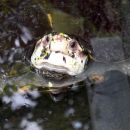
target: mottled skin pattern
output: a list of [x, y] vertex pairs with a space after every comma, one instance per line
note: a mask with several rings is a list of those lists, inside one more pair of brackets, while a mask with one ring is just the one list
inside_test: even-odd
[[71, 75], [72, 76], [82, 73], [84, 69], [84, 67], [87, 61], [88, 61], [87, 54], [85, 54], [83, 49], [79, 44], [77, 40], [71, 38], [67, 35], [62, 33], [59, 33], [55, 34], [50, 34], [46, 35], [37, 42], [33, 53], [31, 57], [31, 62], [35, 68], [40, 69], [45, 69], [49, 71], [54, 71], [59, 73]]

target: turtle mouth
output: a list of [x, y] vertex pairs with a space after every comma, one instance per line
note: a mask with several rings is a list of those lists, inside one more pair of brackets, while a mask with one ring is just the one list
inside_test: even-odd
[[[67, 74], [73, 76], [78, 74], [82, 72], [83, 72], [85, 63], [87, 59], [86, 57], [85, 59], [81, 61], [81, 59], [76, 59], [72, 57], [74, 56], [70, 56], [59, 52], [60, 53], [53, 52], [52, 50], [52, 52], [45, 56], [40, 58], [40, 59], [33, 63], [34, 64], [36, 68], [41, 69], [45, 69], [50, 71], [54, 71], [60, 73]], [[34, 61], [33, 58], [32, 61]]]
[[49, 71], [52, 71], [60, 73], [67, 74], [69, 73], [69, 69], [63, 66], [59, 66], [46, 62], [44, 62], [42, 68], [43, 69], [45, 69]]

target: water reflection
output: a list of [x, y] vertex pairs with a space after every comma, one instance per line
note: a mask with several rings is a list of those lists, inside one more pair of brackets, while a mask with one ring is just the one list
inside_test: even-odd
[[72, 127], [75, 129], [81, 129], [82, 127], [82, 123], [79, 121], [73, 121], [72, 123]]
[[29, 31], [27, 27], [23, 26], [20, 26], [22, 33], [20, 37], [21, 37], [22, 41], [26, 44], [30, 41], [32, 40], [32, 35], [30, 31]]
[[[2, 97], [2, 101], [6, 104], [10, 104], [11, 105], [11, 109], [14, 110], [18, 109], [23, 106], [30, 107], [35, 107], [37, 103], [35, 103], [37, 102], [33, 100], [37, 98], [40, 96], [38, 92], [39, 91], [31, 91], [29, 92], [25, 92], [19, 93], [21, 92], [17, 93], [19, 92], [13, 93], [12, 92], [11, 96], [5, 95]], [[29, 98], [30, 97], [32, 98]]]
[[[30, 130], [30, 129], [34, 128], [38, 130], [45, 129], [49, 130], [56, 129], [72, 129], [72, 128], [76, 130], [78, 129], [89, 130], [86, 128], [89, 128], [89, 124], [85, 124], [90, 120], [89, 117], [89, 110], [87, 104], [87, 100], [86, 93], [82, 87], [79, 91], [75, 92], [71, 92], [67, 93], [65, 98], [61, 101], [56, 103], [52, 101], [52, 100], [47, 93], [40, 92], [36, 91], [23, 92], [23, 91], [13, 93], [10, 95], [4, 95], [1, 97], [2, 103], [0, 106], [0, 115], [2, 120], [0, 122], [2, 125], [3, 129], [11, 130], [11, 129], [15, 130], [16, 129]], [[85, 99], [85, 102], [82, 101]], [[60, 120], [60, 125], [59, 123]]]
[[44, 130], [37, 122], [33, 121], [29, 121], [25, 118], [23, 119], [22, 120], [20, 126], [23, 130], [33, 130], [31, 129], [40, 130]]
[[72, 108], [68, 108], [65, 112], [64, 115], [65, 117], [74, 116], [75, 112], [75, 109], [71, 107]]

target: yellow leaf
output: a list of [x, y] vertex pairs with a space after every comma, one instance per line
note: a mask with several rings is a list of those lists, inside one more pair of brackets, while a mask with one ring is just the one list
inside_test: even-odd
[[51, 28], [52, 26], [52, 17], [50, 13], [48, 13], [47, 15]]
[[24, 85], [26, 86], [21, 86], [18, 90], [18, 92], [25, 92], [29, 90], [30, 89], [30, 85]]

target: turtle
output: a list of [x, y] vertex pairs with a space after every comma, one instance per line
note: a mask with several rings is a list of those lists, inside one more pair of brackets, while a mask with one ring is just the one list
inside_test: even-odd
[[45, 35], [35, 43], [28, 47], [25, 52], [24, 55], [24, 62], [22, 62], [22, 67], [20, 64], [20, 68], [24, 68], [25, 66], [30, 68], [29, 71], [17, 76], [13, 76], [9, 78], [8, 79], [8, 83], [13, 84], [17, 84], [17, 86], [21, 86], [25, 88], [25, 86], [41, 87], [48, 91], [48, 92], [52, 94], [56, 94], [61, 92], [67, 88], [71, 88], [74, 85], [86, 79], [87, 75], [86, 76], [87, 66], [88, 66], [90, 61], [90, 57], [92, 54], [92, 50], [85, 40], [76, 36], [62, 33], [60, 32], [53, 32]]
[[[30, 62], [32, 66], [44, 79], [49, 80], [48, 84], [48, 88], [49, 87], [55, 86], [58, 87], [57, 85], [53, 85], [53, 84], [58, 83], [60, 83], [59, 88], [69, 86], [79, 81], [78, 78], [82, 81], [85, 76], [84, 73], [86, 71], [88, 63], [89, 63], [90, 57], [92, 54], [92, 49], [89, 48], [91, 47], [83, 44], [87, 44], [86, 42], [80, 39], [75, 36], [70, 35], [59, 32], [60, 33], [54, 32], [56, 33], [52, 32], [54, 33], [50, 33], [44, 36], [39, 40], [36, 43], [30, 58]], [[68, 82], [68, 85], [63, 85], [62, 82], [64, 83], [65, 81]], [[73, 78], [73, 81], [69, 82], [70, 78], [72, 80]]]
[[44, 73], [45, 75], [44, 70], [58, 72], [56, 73], [67, 74], [73, 76], [77, 75], [83, 72], [85, 65], [86, 62], [88, 62], [88, 56], [85, 52], [83, 48], [79, 45], [78, 41], [74, 39], [69, 37], [68, 35], [61, 33], [57, 34], [50, 34], [46, 35], [37, 42], [35, 48], [31, 57], [31, 62], [34, 67], [38, 69], [43, 69], [43, 75]]

